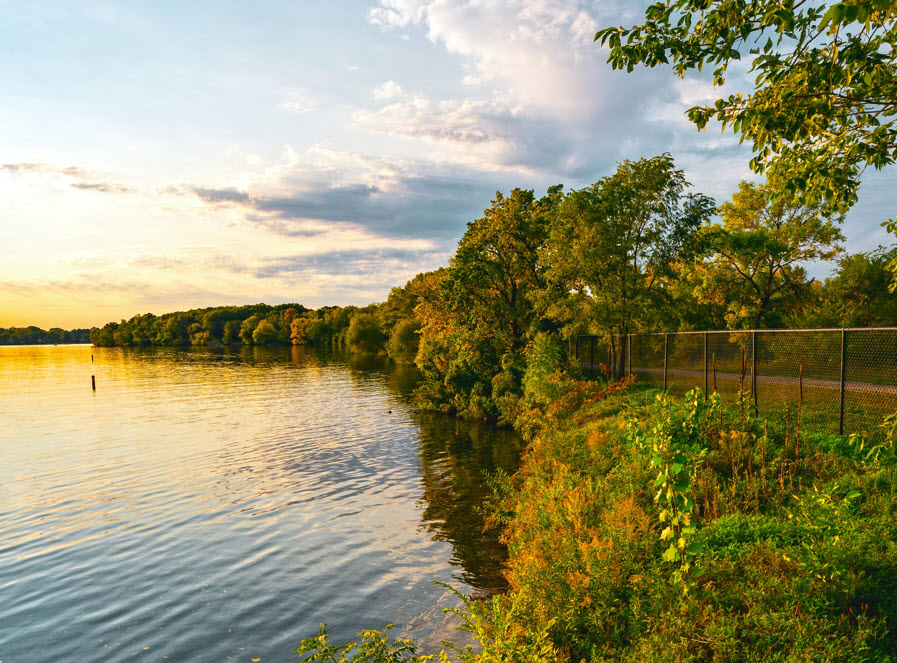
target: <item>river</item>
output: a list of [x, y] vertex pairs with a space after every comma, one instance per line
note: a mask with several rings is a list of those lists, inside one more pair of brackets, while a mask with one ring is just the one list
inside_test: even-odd
[[442, 620], [440, 608], [456, 605], [452, 595], [432, 581], [448, 582], [468, 594], [500, 588], [503, 550], [477, 510], [487, 491], [482, 471], [513, 470], [519, 457], [520, 440], [508, 431], [418, 411], [410, 400], [417, 373], [383, 359], [307, 348], [208, 350], [95, 348], [83, 346], [0, 346], [0, 663], [155, 661], [297, 661], [291, 651], [327, 621], [334, 643], [350, 639], [360, 630], [394, 623], [399, 634], [425, 638]]

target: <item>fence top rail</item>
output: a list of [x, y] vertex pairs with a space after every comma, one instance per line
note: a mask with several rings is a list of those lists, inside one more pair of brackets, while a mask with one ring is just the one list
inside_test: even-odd
[[[775, 333], [799, 333], [822, 332], [863, 332], [886, 331], [897, 331], [897, 327], [861, 327], [857, 328], [830, 328], [808, 329], [760, 329], [726, 330], [683, 331], [665, 332], [651, 332], [631, 333], [626, 336], [653, 336], [676, 335], [721, 334]], [[579, 334], [578, 338], [606, 338], [608, 334]]]

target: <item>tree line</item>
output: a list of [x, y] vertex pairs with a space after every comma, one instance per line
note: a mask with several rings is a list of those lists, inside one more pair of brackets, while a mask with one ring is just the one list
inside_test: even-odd
[[[897, 324], [897, 296], [889, 291], [889, 263], [897, 254], [895, 247], [849, 255], [843, 253], [840, 207], [821, 200], [800, 203], [774, 176], [762, 183], [743, 182], [730, 200], [720, 205], [692, 188], [669, 154], [620, 163], [616, 172], [583, 189], [566, 191], [558, 184], [537, 199], [533, 190], [513, 189], [507, 196], [499, 192], [480, 218], [469, 224], [448, 266], [420, 274], [391, 292], [384, 303], [310, 310], [299, 304], [234, 306], [200, 309], [157, 316], [146, 314], [91, 330], [90, 340], [98, 345], [192, 345], [197, 346], [305, 344], [385, 353], [400, 362], [417, 364], [424, 377], [418, 394], [425, 405], [464, 416], [513, 421], [528, 368], [527, 356], [539, 338], [566, 354], [579, 333], [618, 335], [663, 330], [884, 326]], [[804, 265], [821, 260], [839, 260], [834, 274], [823, 282], [809, 277]]]
[[90, 329], [80, 329], [66, 330], [54, 327], [48, 330], [44, 330], [36, 326], [0, 328], [0, 345], [25, 345], [71, 343], [90, 343]]
[[375, 304], [364, 307], [349, 306], [345, 307], [331, 306], [310, 310], [300, 304], [290, 303], [273, 306], [261, 304], [214, 307], [175, 312], [157, 316], [151, 313], [134, 315], [131, 319], [108, 323], [89, 332], [90, 341], [99, 346], [196, 346], [218, 348], [230, 345], [246, 345], [269, 346], [296, 344], [307, 344], [317, 346], [347, 346], [359, 351], [377, 352], [383, 348], [384, 338], [376, 312], [379, 306]]

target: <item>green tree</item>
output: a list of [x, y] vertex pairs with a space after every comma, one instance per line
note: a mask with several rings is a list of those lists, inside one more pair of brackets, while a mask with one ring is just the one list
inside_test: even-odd
[[278, 331], [269, 320], [265, 319], [260, 321], [256, 327], [252, 332], [252, 340], [255, 345], [270, 345], [277, 344], [280, 339], [280, 335]]
[[529, 326], [540, 317], [535, 309], [536, 293], [548, 287], [540, 253], [545, 246], [555, 209], [562, 198], [561, 186], [550, 187], [544, 198], [536, 200], [532, 190], [514, 189], [507, 198], [498, 191], [491, 207], [485, 210], [482, 218], [469, 224], [452, 260], [450, 272], [442, 285], [447, 300], [461, 319], [471, 326], [488, 326], [508, 351], [521, 351], [525, 345]]
[[849, 255], [842, 258], [835, 273], [826, 280], [818, 295], [818, 301], [814, 307], [792, 321], [795, 326], [812, 328], [833, 327], [854, 327], [897, 326], [897, 294], [888, 290], [892, 278], [887, 264], [897, 256], [897, 248], [880, 248], [874, 251]]
[[128, 346], [132, 345], [133, 337], [130, 326], [123, 319], [118, 329], [113, 335], [115, 345], [120, 346]]
[[109, 347], [113, 346], [115, 342], [114, 338], [114, 334], [120, 323], [110, 322], [105, 324], [102, 328], [92, 328], [90, 332], [89, 341], [95, 345]]
[[384, 348], [385, 335], [380, 328], [378, 317], [372, 313], [365, 313], [359, 312], [354, 315], [349, 324], [346, 339], [350, 347], [354, 350], [364, 352], [378, 352]]
[[387, 352], [390, 357], [401, 363], [414, 363], [419, 345], [419, 332], [422, 326], [420, 319], [416, 316], [415, 310], [427, 288], [428, 272], [418, 274], [402, 287], [393, 287], [386, 301], [379, 306], [377, 311], [381, 328], [388, 335]]
[[253, 343], [253, 334], [262, 318], [257, 313], [245, 319], [240, 326], [240, 338], [243, 344], [250, 345]]
[[393, 328], [387, 344], [387, 351], [390, 357], [401, 363], [412, 364], [416, 357], [420, 342], [419, 334], [422, 324], [416, 317], [401, 319]]
[[422, 323], [419, 350], [416, 361], [427, 379], [419, 393], [423, 400], [436, 407], [471, 417], [508, 416], [520, 392], [525, 362], [523, 352], [532, 333], [550, 325], [541, 293], [548, 285], [541, 255], [561, 192], [560, 186], [549, 188], [547, 195], [537, 200], [531, 190], [514, 189], [508, 197], [499, 193], [481, 218], [469, 224], [447, 271], [427, 275], [421, 285], [420, 302], [414, 311]]
[[222, 334], [222, 342], [225, 344], [232, 344], [239, 343], [241, 339], [240, 333], [242, 321], [238, 319], [235, 319], [224, 322]]
[[714, 210], [713, 200], [701, 194], [686, 194], [685, 189], [690, 186], [681, 170], [676, 169], [671, 156], [665, 155], [620, 164], [616, 172], [585, 189], [570, 192], [559, 206], [548, 247], [549, 276], [574, 294], [571, 305], [589, 316], [599, 330], [608, 334], [612, 343], [613, 370], [618, 375], [622, 371], [625, 346], [614, 342], [614, 336], [625, 339], [627, 333], [649, 329], [660, 321], [666, 306], [665, 282], [676, 274], [672, 268], [678, 261], [690, 258], [699, 248], [696, 234]]
[[768, 171], [781, 178], [787, 195], [797, 192], [811, 205], [821, 200], [849, 205], [855, 202], [860, 173], [866, 166], [881, 168], [897, 159], [897, 4], [892, 0], [846, 0], [834, 3], [785, 0], [659, 0], [646, 9], [645, 23], [628, 28], [612, 27], [599, 31], [594, 39], [610, 46], [609, 61], [614, 67], [631, 71], [637, 65], [655, 66], [669, 63], [678, 76], [713, 65], [713, 84], [723, 85], [729, 65], [745, 56], [751, 58], [751, 72], [755, 74], [753, 93], [718, 98], [713, 105], [689, 109], [688, 117], [701, 129], [713, 118], [751, 142], [756, 155], [751, 164], [756, 173]]
[[786, 316], [795, 314], [810, 301], [812, 284], [802, 264], [835, 258], [841, 249], [838, 243], [843, 237], [837, 224], [841, 221], [823, 202], [811, 207], [777, 194], [780, 190], [775, 181], [760, 185], [744, 181], [730, 200], [719, 208], [724, 222], [706, 227], [704, 233], [713, 255], [701, 267], [704, 279], [699, 291], [699, 300], [709, 296], [722, 296], [727, 303], [726, 321], [729, 328], [783, 327]]
[[157, 342], [162, 345], [188, 345], [190, 341], [189, 332], [189, 328], [194, 322], [193, 316], [188, 312], [180, 312], [169, 314], [161, 328]]

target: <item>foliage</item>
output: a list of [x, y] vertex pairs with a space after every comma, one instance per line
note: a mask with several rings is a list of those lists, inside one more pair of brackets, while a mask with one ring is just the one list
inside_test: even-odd
[[524, 394], [538, 404], [545, 406], [549, 405], [561, 395], [559, 381], [551, 379], [553, 375], [562, 368], [564, 355], [557, 336], [544, 333], [539, 333], [532, 343], [527, 354], [527, 363], [523, 381]]
[[461, 618], [462, 623], [458, 630], [471, 633], [480, 645], [480, 650], [476, 652], [470, 644], [463, 650], [453, 647], [462, 663], [557, 663], [565, 659], [548, 635], [554, 622], [539, 624], [533, 629], [523, 625], [525, 618], [520, 597], [513, 595], [508, 596], [494, 595], [488, 600], [476, 601], [449, 587], [463, 601], [464, 609], [448, 609]]
[[44, 330], [34, 325], [25, 327], [0, 328], [0, 345], [25, 345], [71, 343], [89, 343], [90, 329], [80, 329], [66, 330], [54, 327], [48, 330]]
[[661, 506], [658, 518], [661, 527], [660, 540], [670, 544], [662, 555], [663, 561], [679, 563], [672, 579], [687, 591], [689, 586], [687, 580], [694, 560], [703, 547], [696, 538], [697, 524], [694, 520], [695, 503], [691, 494], [693, 478], [709, 450], [707, 446], [719, 405], [719, 397], [715, 393], [711, 399], [705, 400], [700, 390], [696, 389], [686, 394], [684, 404], [678, 408], [674, 406], [671, 398], [665, 395], [657, 395], [662, 410], [651, 430], [642, 430], [638, 422], [629, 422], [629, 442], [651, 455], [650, 466], [659, 472], [652, 487], [657, 490], [653, 500]]
[[421, 327], [420, 321], [414, 317], [400, 320], [392, 329], [387, 346], [387, 352], [390, 357], [401, 363], [412, 364], [416, 358], [419, 347], [419, 335]]
[[610, 46], [609, 62], [616, 68], [670, 64], [677, 76], [712, 64], [714, 85], [723, 85], [730, 64], [748, 56], [755, 77], [753, 93], [746, 96], [740, 93], [717, 99], [713, 105], [689, 109], [688, 116], [701, 129], [713, 118], [751, 142], [756, 155], [751, 164], [756, 173], [768, 171], [781, 177], [787, 193], [800, 193], [811, 206], [822, 199], [831, 203], [853, 204], [859, 184], [859, 174], [869, 164], [878, 169], [894, 162], [897, 152], [897, 7], [892, 0], [846, 0], [830, 4], [773, 0], [670, 0], [654, 2], [646, 11], [644, 24], [629, 28], [613, 27], [600, 30], [594, 39]]
[[508, 481], [500, 511], [510, 552], [511, 601], [520, 607], [521, 629], [534, 629], [551, 621], [550, 638], [571, 660], [630, 661], [757, 660], [757, 651], [767, 660], [888, 660], [896, 654], [897, 529], [894, 518], [897, 495], [897, 465], [883, 452], [877, 462], [856, 460], [848, 445], [797, 443], [795, 432], [782, 424], [749, 419], [694, 392], [682, 400], [665, 396], [644, 406], [645, 396], [639, 391], [584, 403], [546, 429], [531, 442], [520, 471]]
[[885, 418], [880, 427], [882, 435], [876, 439], [871, 439], [865, 432], [850, 434], [849, 439], [849, 444], [864, 464], [873, 467], [878, 467], [882, 465], [894, 465], [897, 458], [897, 413], [893, 413]]
[[531, 335], [551, 325], [537, 295], [546, 285], [545, 270], [538, 257], [546, 240], [551, 214], [560, 196], [560, 187], [552, 187], [543, 198], [536, 200], [532, 190], [514, 189], [508, 197], [499, 193], [480, 219], [469, 224], [447, 271], [431, 276], [420, 288], [420, 299], [414, 314], [421, 320], [420, 345], [416, 361], [427, 381], [418, 393], [422, 402], [432, 407], [472, 418], [502, 418], [508, 422], [519, 398], [524, 367], [522, 353]]
[[385, 336], [381, 330], [377, 316], [372, 313], [359, 313], [352, 317], [347, 330], [346, 339], [350, 347], [356, 351], [373, 353], [382, 350], [384, 346]]
[[168, 313], [161, 316], [150, 314], [137, 315], [119, 323], [112, 322], [90, 331], [90, 339], [94, 344], [104, 346], [161, 345], [166, 346], [185, 345], [218, 347], [231, 344], [264, 345], [306, 344], [313, 345], [345, 345], [349, 343], [350, 329], [354, 320], [358, 318], [352, 331], [355, 347], [364, 351], [382, 351], [386, 336], [382, 329], [377, 304], [362, 308], [353, 306], [341, 307], [328, 306], [313, 311], [297, 304], [286, 304], [275, 306], [257, 304], [239, 307], [229, 306]]
[[414, 364], [420, 345], [420, 334], [423, 324], [415, 312], [423, 297], [431, 290], [434, 279], [440, 279], [446, 271], [445, 267], [433, 272], [425, 272], [417, 275], [402, 287], [393, 287], [385, 303], [379, 306], [377, 313], [379, 317], [381, 328], [388, 337], [386, 346], [387, 354], [398, 363]]
[[273, 344], [278, 338], [278, 331], [269, 320], [261, 320], [252, 332], [250, 337], [253, 344], [258, 345], [266, 345]]
[[[369, 630], [358, 633], [360, 641], [353, 641], [340, 645], [330, 645], [326, 624], [322, 623], [317, 636], [303, 639], [298, 649], [292, 653], [304, 656], [300, 660], [305, 663], [423, 663], [434, 660], [433, 656], [418, 656], [416, 645], [410, 640], [403, 638], [390, 643], [388, 632], [393, 625], [387, 625], [383, 631]], [[441, 653], [438, 660], [442, 663], [448, 663], [448, 658]]]
[[[602, 179], [589, 188], [569, 193], [559, 205], [547, 250], [548, 274], [584, 304], [597, 330], [622, 335], [638, 330], [647, 330], [657, 318], [656, 311], [667, 309], [663, 301], [663, 278], [671, 275], [671, 265], [678, 260], [692, 257], [697, 249], [697, 232], [713, 211], [713, 200], [699, 194], [685, 194], [687, 184], [683, 171], [676, 169], [671, 156], [666, 155], [620, 164], [615, 174]], [[616, 375], [621, 375], [623, 348], [614, 352]]]
[[849, 255], [842, 258], [835, 273], [813, 292], [814, 300], [808, 310], [791, 318], [789, 326], [798, 328], [857, 327], [892, 326], [897, 322], [897, 292], [890, 291], [891, 275], [887, 265], [897, 257], [897, 249], [880, 247], [874, 251]]
[[780, 327], [786, 315], [800, 310], [811, 299], [812, 281], [808, 280], [803, 265], [816, 261], [833, 259], [841, 249], [836, 242], [843, 240], [842, 234], [831, 218], [833, 211], [822, 204], [809, 207], [778, 194], [780, 186], [774, 181], [759, 186], [745, 180], [731, 200], [720, 207], [723, 224], [707, 226], [703, 232], [712, 256], [700, 266], [701, 280], [699, 296], [721, 297], [727, 304], [726, 320], [729, 328], [747, 328]]

